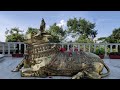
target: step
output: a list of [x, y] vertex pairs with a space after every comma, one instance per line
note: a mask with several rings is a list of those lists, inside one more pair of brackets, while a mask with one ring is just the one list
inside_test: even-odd
[[3, 61], [5, 56], [2, 54], [0, 54], [0, 61]]

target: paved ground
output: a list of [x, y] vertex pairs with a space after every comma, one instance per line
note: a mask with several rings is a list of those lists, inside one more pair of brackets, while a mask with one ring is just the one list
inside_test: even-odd
[[[17, 64], [23, 59], [21, 58], [15, 58], [9, 57], [5, 57], [5, 59], [0, 61], [0, 79], [70, 79], [71, 77], [56, 76], [52, 77], [43, 78], [29, 77], [21, 77], [19, 72], [11, 72], [12, 69], [17, 66]], [[105, 79], [120, 79], [120, 59], [104, 59], [105, 63], [110, 67], [111, 73], [109, 76], [104, 78]], [[103, 71], [104, 72], [106, 72], [105, 68]]]

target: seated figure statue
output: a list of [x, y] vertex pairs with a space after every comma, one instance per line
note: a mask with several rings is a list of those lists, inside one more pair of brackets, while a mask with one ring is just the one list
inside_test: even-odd
[[35, 38], [39, 37], [43, 34], [45, 30], [45, 26], [46, 24], [43, 18], [42, 19], [39, 31], [38, 32], [36, 35], [34, 35]]

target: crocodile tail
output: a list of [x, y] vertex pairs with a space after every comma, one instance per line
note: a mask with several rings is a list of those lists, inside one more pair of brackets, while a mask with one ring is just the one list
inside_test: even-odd
[[107, 73], [101, 74], [101, 78], [108, 76], [110, 74], [110, 70], [108, 66], [103, 62], [103, 64], [107, 71]]

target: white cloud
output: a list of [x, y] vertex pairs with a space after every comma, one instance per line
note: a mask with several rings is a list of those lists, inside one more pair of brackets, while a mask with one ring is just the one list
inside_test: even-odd
[[57, 26], [62, 27], [60, 26], [65, 27], [66, 27], [66, 22], [63, 20], [61, 20], [60, 23], [57, 24]]
[[51, 27], [48, 25], [46, 25], [46, 29], [49, 29]]

